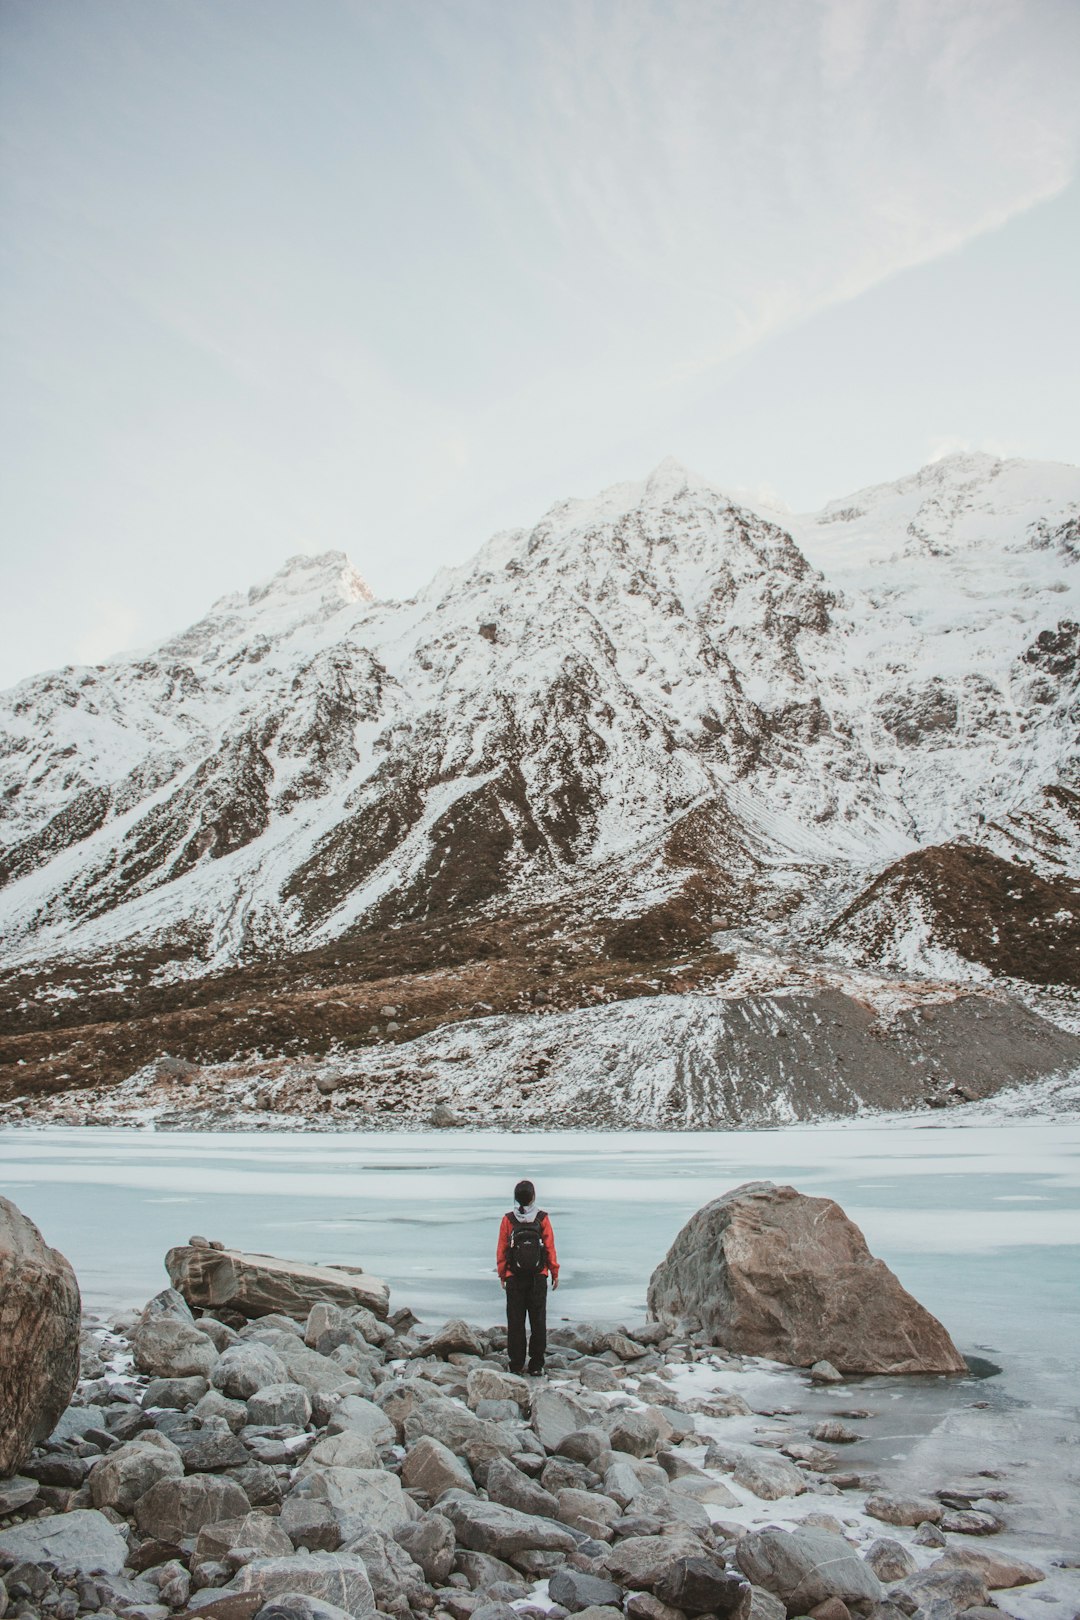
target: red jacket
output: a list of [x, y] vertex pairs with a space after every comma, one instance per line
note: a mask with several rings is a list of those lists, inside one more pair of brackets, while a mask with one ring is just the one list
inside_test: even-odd
[[[550, 1220], [546, 1212], [541, 1212], [537, 1217], [541, 1239], [547, 1263], [542, 1264], [539, 1275], [550, 1275], [553, 1281], [558, 1281], [559, 1267], [554, 1239]], [[497, 1268], [500, 1279], [504, 1282], [513, 1275], [509, 1263], [510, 1233], [513, 1225], [511, 1214], [503, 1215], [499, 1233], [497, 1252]]]

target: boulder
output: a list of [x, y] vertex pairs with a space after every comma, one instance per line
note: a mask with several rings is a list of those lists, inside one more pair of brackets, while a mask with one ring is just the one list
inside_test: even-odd
[[576, 1613], [594, 1605], [613, 1605], [620, 1608], [623, 1590], [612, 1581], [571, 1568], [564, 1567], [556, 1571], [549, 1579], [548, 1594], [551, 1601], [560, 1605], [571, 1613]]
[[480, 1501], [464, 1493], [450, 1492], [439, 1502], [439, 1509], [453, 1526], [456, 1538], [463, 1547], [504, 1559], [526, 1551], [557, 1552], [568, 1553], [575, 1550], [576, 1540], [565, 1527], [549, 1519], [536, 1517], [496, 1503]]
[[531, 1413], [531, 1427], [547, 1451], [554, 1451], [565, 1436], [588, 1427], [594, 1422], [595, 1413], [571, 1396], [553, 1388], [541, 1388], [533, 1398]]
[[329, 1425], [330, 1434], [347, 1432], [357, 1434], [370, 1441], [376, 1448], [393, 1444], [396, 1437], [396, 1432], [393, 1425], [379, 1406], [365, 1397], [349, 1393], [335, 1406]]
[[651, 1589], [663, 1578], [675, 1559], [683, 1556], [694, 1557], [701, 1555], [702, 1543], [689, 1531], [676, 1531], [670, 1534], [629, 1536], [613, 1545], [605, 1554], [604, 1563], [614, 1579], [623, 1586], [634, 1589]]
[[423, 1491], [434, 1501], [446, 1490], [458, 1489], [475, 1494], [476, 1487], [466, 1464], [439, 1441], [428, 1435], [412, 1443], [401, 1466], [401, 1478], [406, 1486]]
[[690, 1616], [709, 1614], [732, 1617], [736, 1620], [748, 1620], [751, 1603], [751, 1585], [744, 1576], [729, 1570], [714, 1558], [700, 1555], [676, 1558], [655, 1587], [655, 1596]]
[[967, 1367], [944, 1327], [903, 1288], [885, 1263], [872, 1257], [861, 1233], [833, 1200], [805, 1196], [792, 1187], [757, 1181], [740, 1186], [703, 1207], [686, 1223], [649, 1282], [649, 1314], [666, 1322], [698, 1319], [713, 1342], [731, 1350], [807, 1367], [825, 1359], [843, 1374], [965, 1373]]
[[340, 1526], [336, 1515], [327, 1502], [311, 1500], [298, 1494], [285, 1498], [278, 1521], [296, 1549], [335, 1551], [341, 1546]]
[[182, 1478], [161, 1480], [150, 1488], [135, 1505], [135, 1520], [142, 1535], [176, 1546], [186, 1537], [196, 1536], [205, 1524], [246, 1515], [251, 1505], [245, 1492], [231, 1479], [212, 1476], [189, 1475]]
[[662, 1438], [661, 1429], [655, 1419], [647, 1412], [630, 1409], [614, 1413], [609, 1432], [610, 1444], [614, 1449], [641, 1458], [655, 1455]]
[[135, 1366], [141, 1372], [163, 1378], [208, 1377], [218, 1360], [219, 1352], [209, 1337], [197, 1328], [190, 1310], [181, 1295], [171, 1288], [163, 1291], [147, 1303], [130, 1334]]
[[519, 1579], [519, 1572], [509, 1564], [491, 1555], [467, 1549], [459, 1549], [455, 1559], [454, 1568], [464, 1576], [473, 1591], [485, 1590], [500, 1583]]
[[436, 1356], [444, 1358], [455, 1353], [461, 1353], [484, 1356], [485, 1346], [476, 1329], [460, 1319], [452, 1319], [444, 1324], [422, 1343], [417, 1354], [424, 1356]]
[[350, 1432], [345, 1432], [337, 1435], [325, 1436], [316, 1442], [297, 1470], [295, 1478], [302, 1478], [328, 1467], [342, 1467], [362, 1469], [374, 1469], [379, 1467], [379, 1457], [372, 1443], [364, 1436]]
[[220, 1356], [212, 1370], [211, 1380], [215, 1388], [228, 1398], [246, 1401], [261, 1389], [289, 1382], [284, 1363], [274, 1350], [267, 1345], [256, 1342], [241, 1342], [226, 1349]]
[[560, 1517], [558, 1502], [555, 1496], [529, 1477], [510, 1460], [500, 1457], [489, 1463], [484, 1483], [488, 1496], [491, 1500], [524, 1513], [555, 1519]]
[[257, 1390], [247, 1401], [248, 1417], [250, 1424], [271, 1427], [284, 1426], [304, 1428], [311, 1419], [312, 1407], [310, 1396], [303, 1386], [289, 1382], [268, 1384]]
[[229, 1249], [194, 1248], [189, 1245], [172, 1248], [166, 1256], [166, 1268], [173, 1285], [191, 1305], [214, 1313], [224, 1307], [251, 1319], [278, 1313], [306, 1324], [313, 1305], [325, 1300], [343, 1307], [363, 1306], [380, 1319], [388, 1315], [390, 1289], [384, 1281], [351, 1266], [318, 1266]]
[[440, 1512], [432, 1511], [417, 1520], [398, 1527], [393, 1533], [395, 1539], [421, 1569], [430, 1585], [440, 1586], [445, 1583], [453, 1567], [456, 1549], [456, 1543], [452, 1524]]
[[293, 1550], [292, 1541], [279, 1520], [264, 1513], [249, 1512], [235, 1518], [206, 1523], [197, 1533], [192, 1561], [193, 1567], [209, 1562], [225, 1562], [228, 1554], [234, 1548], [252, 1549], [257, 1554], [265, 1557], [288, 1556]]
[[289, 1593], [303, 1594], [335, 1605], [353, 1620], [366, 1620], [375, 1613], [375, 1601], [362, 1557], [346, 1553], [300, 1552], [288, 1557], [257, 1559], [240, 1570], [227, 1589], [231, 1592], [257, 1593], [267, 1600]]
[[523, 1411], [527, 1411], [530, 1403], [530, 1388], [525, 1378], [485, 1366], [470, 1367], [467, 1377], [467, 1394], [468, 1404], [475, 1409], [478, 1402], [486, 1400], [499, 1401], [512, 1401]]
[[155, 1484], [161, 1480], [182, 1478], [184, 1471], [184, 1464], [177, 1448], [162, 1435], [151, 1429], [144, 1435], [113, 1450], [96, 1463], [89, 1477], [90, 1498], [96, 1508], [110, 1507], [122, 1514], [130, 1515], [137, 1501]]
[[118, 1575], [128, 1555], [127, 1537], [101, 1511], [76, 1508], [69, 1512], [35, 1519], [0, 1532], [0, 1556], [15, 1562], [41, 1563], [47, 1561], [57, 1566], [70, 1565], [87, 1574], [99, 1570]]
[[954, 1545], [929, 1568], [940, 1571], [965, 1567], [975, 1572], [989, 1590], [1006, 1589], [1038, 1582], [1046, 1579], [1045, 1572], [1037, 1567], [1004, 1552], [986, 1551], [962, 1545]]
[[714, 1467], [730, 1473], [737, 1484], [763, 1500], [777, 1500], [783, 1497], [802, 1494], [809, 1489], [809, 1481], [793, 1463], [775, 1453], [751, 1446], [743, 1446], [721, 1441], [711, 1441], [705, 1459], [706, 1467]]
[[290, 1494], [312, 1502], [325, 1502], [335, 1517], [344, 1544], [369, 1528], [391, 1531], [410, 1520], [416, 1510], [404, 1494], [400, 1478], [381, 1469], [358, 1469], [346, 1467], [322, 1467], [311, 1471], [295, 1483]]
[[426, 1436], [437, 1439], [456, 1455], [464, 1456], [472, 1468], [499, 1455], [509, 1456], [520, 1449], [519, 1438], [507, 1426], [480, 1419], [456, 1401], [436, 1397], [418, 1402], [405, 1417], [403, 1428], [405, 1443], [410, 1444]]
[[209, 1387], [206, 1378], [199, 1376], [180, 1378], [153, 1378], [142, 1393], [141, 1404], [145, 1410], [155, 1409], [186, 1410], [194, 1406], [207, 1394]]
[[881, 1581], [887, 1583], [903, 1580], [917, 1569], [917, 1563], [910, 1551], [901, 1543], [891, 1538], [883, 1537], [874, 1541], [864, 1555], [867, 1562]]
[[9, 1200], [0, 1196], [0, 1479], [16, 1474], [37, 1444], [48, 1437], [67, 1407], [78, 1381], [81, 1303], [78, 1285], [71, 1265], [62, 1254], [45, 1243], [37, 1227]]
[[767, 1529], [746, 1534], [736, 1543], [735, 1558], [740, 1569], [754, 1585], [761, 1586], [783, 1600], [789, 1616], [805, 1615], [816, 1605], [834, 1597], [850, 1605], [881, 1602], [884, 1594], [880, 1580], [843, 1537], [818, 1529], [802, 1529], [795, 1532]]
[[925, 1522], [936, 1523], [942, 1518], [943, 1510], [941, 1504], [932, 1498], [906, 1497], [878, 1493], [867, 1498], [864, 1512], [881, 1522], [904, 1527], [915, 1527]]
[[981, 1574], [973, 1569], [963, 1567], [941, 1568], [939, 1561], [925, 1569], [914, 1573], [889, 1590], [888, 1598], [907, 1613], [925, 1609], [931, 1610], [936, 1603], [944, 1600], [950, 1612], [957, 1613], [976, 1607], [983, 1607], [988, 1603], [989, 1593]]
[[[257, 1620], [351, 1620], [348, 1612], [337, 1605], [306, 1593], [286, 1592], [274, 1598], [257, 1610]], [[257, 1601], [262, 1604], [261, 1595]]]

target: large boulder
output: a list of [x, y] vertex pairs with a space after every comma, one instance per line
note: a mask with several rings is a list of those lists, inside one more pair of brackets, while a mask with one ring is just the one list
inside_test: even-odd
[[491, 1502], [482, 1502], [461, 1492], [451, 1491], [439, 1500], [439, 1511], [451, 1522], [459, 1545], [471, 1550], [490, 1554], [498, 1558], [509, 1558], [526, 1551], [574, 1552], [576, 1540], [565, 1527], [545, 1518], [537, 1517]]
[[235, 1250], [182, 1246], [171, 1249], [166, 1256], [166, 1268], [173, 1285], [191, 1305], [213, 1312], [225, 1307], [251, 1319], [278, 1313], [306, 1324], [313, 1304], [328, 1302], [347, 1308], [363, 1306], [380, 1318], [388, 1316], [390, 1286], [355, 1266], [318, 1266]]
[[902, 1287], [886, 1265], [871, 1255], [862, 1234], [833, 1200], [805, 1196], [792, 1187], [757, 1181], [736, 1188], [702, 1208], [684, 1226], [649, 1282], [648, 1304], [651, 1315], [666, 1322], [697, 1319], [716, 1344], [740, 1353], [758, 1355], [803, 1367], [825, 1359], [846, 1374], [964, 1373], [966, 1364], [943, 1326]]
[[0, 1479], [15, 1474], [37, 1443], [47, 1438], [67, 1406], [78, 1380], [81, 1299], [73, 1269], [64, 1256], [46, 1244], [36, 1226], [9, 1200], [0, 1196]]
[[300, 1594], [332, 1604], [354, 1620], [366, 1620], [375, 1613], [375, 1602], [364, 1561], [358, 1555], [317, 1551], [296, 1553], [290, 1556], [254, 1560], [239, 1571], [225, 1591], [229, 1593], [253, 1593], [268, 1601], [289, 1594]]

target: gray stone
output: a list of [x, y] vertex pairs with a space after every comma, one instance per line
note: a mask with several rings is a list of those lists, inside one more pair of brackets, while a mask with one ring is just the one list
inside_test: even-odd
[[724, 1567], [723, 1562], [703, 1555], [675, 1558], [655, 1587], [656, 1596], [690, 1616], [712, 1614], [723, 1617], [730, 1616], [735, 1620], [748, 1620], [751, 1607], [751, 1585], [745, 1577]]
[[310, 1420], [312, 1413], [311, 1399], [306, 1390], [299, 1384], [286, 1382], [268, 1385], [256, 1391], [247, 1401], [248, 1418], [251, 1424], [271, 1427], [288, 1426], [303, 1429]]
[[429, 1436], [413, 1442], [408, 1448], [401, 1470], [401, 1478], [406, 1486], [423, 1491], [435, 1501], [445, 1490], [458, 1489], [475, 1494], [476, 1487], [466, 1464], [439, 1441]]
[[906, 1547], [892, 1538], [882, 1537], [874, 1541], [864, 1554], [866, 1561], [884, 1584], [902, 1580], [915, 1571], [918, 1567], [915, 1559]]
[[827, 1599], [835, 1598], [852, 1605], [880, 1602], [884, 1592], [878, 1577], [843, 1538], [820, 1529], [803, 1529], [795, 1532], [767, 1529], [746, 1534], [736, 1543], [735, 1556], [739, 1569], [754, 1583], [782, 1598], [790, 1614], [802, 1615]]
[[611, 1463], [612, 1440], [607, 1431], [597, 1426], [588, 1426], [583, 1429], [572, 1431], [562, 1436], [554, 1450], [556, 1455], [591, 1466], [601, 1472]]
[[550, 1518], [558, 1518], [558, 1503], [556, 1498], [507, 1459], [499, 1457], [489, 1464], [485, 1481], [485, 1488], [491, 1500], [524, 1513]]
[[611, 1445], [614, 1449], [638, 1457], [654, 1456], [662, 1438], [660, 1427], [648, 1413], [634, 1410], [615, 1413], [608, 1432]]
[[205, 1524], [246, 1515], [251, 1506], [244, 1491], [232, 1479], [192, 1475], [177, 1479], [164, 1479], [152, 1486], [135, 1504], [135, 1520], [142, 1534], [175, 1546], [188, 1536], [196, 1536]]
[[220, 1430], [206, 1428], [190, 1434], [177, 1433], [175, 1442], [182, 1458], [185, 1472], [189, 1474], [208, 1473], [219, 1473], [229, 1470], [246, 1468], [251, 1462], [251, 1454], [238, 1436], [223, 1424]]
[[211, 1340], [198, 1328], [186, 1303], [176, 1291], [170, 1288], [162, 1291], [147, 1303], [130, 1335], [135, 1365], [140, 1372], [164, 1378], [208, 1377], [216, 1364], [219, 1353]]
[[41, 1486], [36, 1478], [15, 1475], [7, 1479], [0, 1480], [0, 1518], [17, 1512], [26, 1506], [38, 1496]]
[[310, 1551], [320, 1550], [335, 1551], [341, 1546], [342, 1538], [338, 1516], [325, 1500], [314, 1500], [298, 1494], [287, 1496], [282, 1505], [279, 1522], [295, 1548], [305, 1548]]
[[216, 1389], [229, 1398], [246, 1401], [262, 1388], [289, 1383], [289, 1378], [283, 1361], [268, 1345], [247, 1341], [231, 1346], [222, 1353], [212, 1370], [211, 1381]]
[[944, 1598], [954, 1613], [988, 1604], [989, 1595], [985, 1582], [976, 1570], [962, 1567], [940, 1568], [935, 1563], [927, 1569], [915, 1572], [889, 1591], [888, 1598], [909, 1613], [913, 1608], [928, 1608], [935, 1602]]
[[427, 1581], [434, 1586], [442, 1585], [447, 1579], [453, 1567], [456, 1549], [453, 1526], [445, 1516], [436, 1511], [430, 1511], [419, 1519], [400, 1526], [393, 1533], [395, 1539], [422, 1570]]
[[345, 1396], [335, 1408], [328, 1427], [330, 1433], [352, 1432], [369, 1439], [376, 1448], [392, 1445], [396, 1438], [394, 1426], [379, 1407], [369, 1399], [355, 1394]]
[[153, 1379], [144, 1390], [141, 1401], [142, 1407], [147, 1410], [155, 1408], [184, 1411], [194, 1406], [206, 1393], [209, 1385], [203, 1376], [184, 1378], [163, 1378]]
[[605, 1564], [614, 1579], [623, 1587], [652, 1589], [679, 1556], [699, 1556], [702, 1543], [689, 1531], [678, 1530], [670, 1534], [629, 1536], [615, 1543], [605, 1554]]
[[420, 1354], [427, 1356], [436, 1356], [444, 1358], [451, 1354], [462, 1353], [483, 1356], [486, 1352], [486, 1347], [477, 1330], [460, 1319], [451, 1319], [423, 1342]]
[[130, 1515], [137, 1501], [158, 1481], [181, 1478], [185, 1467], [177, 1448], [164, 1437], [152, 1430], [148, 1433], [118, 1447], [96, 1463], [89, 1476], [89, 1493], [93, 1505], [98, 1508], [110, 1507], [125, 1515]]
[[942, 1514], [939, 1522], [943, 1531], [971, 1535], [991, 1535], [1000, 1532], [1003, 1527], [1002, 1521], [996, 1514], [983, 1510], [969, 1508], [948, 1510]]
[[502, 1401], [512, 1401], [522, 1411], [528, 1411], [532, 1392], [525, 1378], [485, 1366], [478, 1366], [469, 1369], [467, 1377], [467, 1403], [474, 1409], [479, 1402], [487, 1400]]
[[693, 1317], [713, 1342], [740, 1353], [765, 1356], [800, 1367], [827, 1360], [841, 1372], [867, 1374], [964, 1373], [967, 1367], [944, 1327], [905, 1291], [885, 1263], [872, 1257], [860, 1231], [833, 1200], [805, 1196], [791, 1187], [756, 1181], [732, 1190], [700, 1209], [682, 1229], [649, 1283], [649, 1313], [671, 1323]]
[[573, 1569], [564, 1567], [549, 1578], [548, 1591], [550, 1599], [572, 1613], [577, 1613], [593, 1605], [612, 1605], [619, 1608], [623, 1594], [621, 1587], [609, 1580]]
[[371, 1441], [363, 1435], [351, 1432], [345, 1432], [337, 1435], [328, 1435], [317, 1441], [299, 1466], [296, 1477], [303, 1478], [329, 1467], [340, 1467], [360, 1469], [374, 1469], [379, 1467], [379, 1456]]
[[76, 1509], [70, 1512], [41, 1517], [0, 1532], [0, 1554], [12, 1559], [35, 1563], [48, 1561], [58, 1566], [69, 1565], [90, 1574], [97, 1570], [119, 1574], [128, 1555], [127, 1538], [100, 1510]]
[[337, 1605], [305, 1593], [281, 1593], [258, 1610], [257, 1620], [351, 1620], [346, 1611]]
[[603, 1493], [568, 1487], [557, 1492], [555, 1516], [562, 1522], [605, 1541], [611, 1538], [611, 1531], [606, 1528], [621, 1516], [622, 1509], [614, 1500]]
[[403, 1492], [400, 1478], [381, 1469], [359, 1469], [344, 1467], [324, 1467], [311, 1472], [295, 1483], [290, 1494], [310, 1501], [325, 1502], [337, 1520], [343, 1543], [347, 1543], [368, 1528], [391, 1531], [411, 1518], [415, 1510]]
[[531, 1409], [531, 1427], [547, 1451], [554, 1451], [565, 1436], [590, 1426], [594, 1420], [594, 1413], [571, 1396], [553, 1388], [541, 1388], [533, 1397]]
[[279, 1598], [286, 1593], [299, 1593], [334, 1604], [354, 1620], [366, 1620], [375, 1614], [375, 1602], [365, 1565], [361, 1557], [347, 1553], [301, 1552], [288, 1557], [255, 1560], [241, 1569], [226, 1590], [230, 1592], [256, 1592], [268, 1599]]
[[748, 1620], [786, 1620], [787, 1611], [786, 1606], [782, 1601], [763, 1587], [751, 1585], [751, 1602]]
[[204, 1421], [211, 1418], [222, 1418], [233, 1432], [238, 1432], [248, 1424], [247, 1406], [245, 1402], [228, 1398], [216, 1389], [210, 1389], [196, 1404], [193, 1410], [196, 1417]]
[[830, 1384], [835, 1384], [843, 1381], [843, 1375], [827, 1360], [823, 1359], [814, 1363], [810, 1369], [810, 1377], [815, 1383]]
[[70, 1406], [61, 1414], [48, 1438], [50, 1443], [58, 1445], [71, 1440], [80, 1438], [91, 1428], [103, 1429], [105, 1425], [105, 1410], [99, 1405], [92, 1404], [85, 1406]]
[[937, 1524], [929, 1520], [925, 1520], [918, 1525], [913, 1540], [915, 1544], [935, 1548], [942, 1548], [946, 1546], [946, 1537]]
[[940, 1503], [931, 1498], [903, 1497], [878, 1493], [867, 1498], [864, 1511], [870, 1516], [882, 1522], [898, 1526], [916, 1527], [926, 1521], [936, 1524], [942, 1517], [943, 1510]]
[[763, 1500], [777, 1500], [783, 1497], [804, 1493], [809, 1487], [808, 1481], [795, 1465], [779, 1455], [751, 1446], [738, 1446], [725, 1442], [711, 1441], [708, 1447], [705, 1460], [707, 1467], [715, 1467], [731, 1473], [736, 1482]]
[[428, 1435], [442, 1442], [455, 1455], [464, 1456], [472, 1468], [499, 1455], [509, 1456], [520, 1449], [520, 1439], [509, 1426], [494, 1424], [478, 1418], [465, 1407], [452, 1400], [436, 1398], [423, 1400], [414, 1405], [405, 1418], [403, 1428], [405, 1441], [410, 1444]]
[[525, 1551], [572, 1552], [576, 1545], [575, 1539], [565, 1527], [552, 1520], [533, 1516], [493, 1502], [482, 1502], [463, 1493], [450, 1492], [439, 1502], [440, 1510], [452, 1524], [458, 1541], [464, 1547], [500, 1558], [508, 1558]]
[[498, 1583], [520, 1579], [518, 1571], [504, 1561], [491, 1555], [467, 1549], [459, 1549], [455, 1559], [455, 1569], [465, 1577], [473, 1591], [485, 1590]]
[[235, 1518], [207, 1523], [197, 1532], [192, 1562], [193, 1569], [208, 1563], [224, 1563], [229, 1553], [236, 1548], [250, 1549], [258, 1556], [272, 1557], [287, 1556], [293, 1552], [293, 1543], [280, 1521], [264, 1513], [249, 1512]]
[[973, 1570], [990, 1590], [1006, 1589], [1038, 1582], [1046, 1579], [1045, 1571], [1006, 1552], [988, 1551], [957, 1544], [929, 1567], [940, 1572], [950, 1568], [967, 1568]]
[[0, 1480], [14, 1476], [28, 1459], [33, 1449], [52, 1432], [74, 1393], [78, 1378], [81, 1300], [75, 1273], [65, 1256], [47, 1245], [37, 1227], [8, 1199], [0, 1196], [0, 1453]]
[[423, 1572], [391, 1534], [369, 1528], [350, 1542], [347, 1551], [362, 1558], [371, 1583], [377, 1607], [382, 1612], [399, 1614], [406, 1620], [410, 1610], [421, 1610], [429, 1599]]
[[170, 1560], [159, 1567], [156, 1573], [156, 1583], [161, 1601], [174, 1610], [186, 1608], [191, 1590], [191, 1579], [188, 1570], [177, 1560]]

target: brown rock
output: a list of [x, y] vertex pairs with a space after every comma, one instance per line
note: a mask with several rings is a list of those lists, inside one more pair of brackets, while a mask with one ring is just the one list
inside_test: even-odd
[[648, 1295], [649, 1314], [671, 1323], [690, 1317], [698, 1319], [718, 1346], [806, 1367], [826, 1359], [842, 1372], [879, 1374], [962, 1373], [967, 1367], [944, 1327], [905, 1290], [885, 1264], [871, 1255], [861, 1233], [833, 1200], [805, 1196], [792, 1187], [757, 1181], [734, 1189], [699, 1210], [684, 1227], [651, 1278]]
[[380, 1318], [388, 1316], [389, 1288], [385, 1282], [355, 1267], [312, 1265], [229, 1249], [194, 1248], [189, 1245], [172, 1248], [166, 1256], [166, 1268], [173, 1285], [193, 1307], [215, 1312], [225, 1308], [251, 1319], [279, 1313], [306, 1324], [312, 1305], [325, 1300], [345, 1307], [364, 1306]]
[[78, 1380], [81, 1298], [72, 1266], [62, 1254], [46, 1245], [36, 1226], [9, 1200], [0, 1196], [0, 1480], [16, 1474], [36, 1444], [48, 1437], [70, 1400]]
[[931, 1569], [968, 1568], [978, 1574], [988, 1589], [997, 1590], [1035, 1583], [1047, 1578], [1044, 1571], [1005, 1552], [986, 1551], [957, 1544], [932, 1565]]

